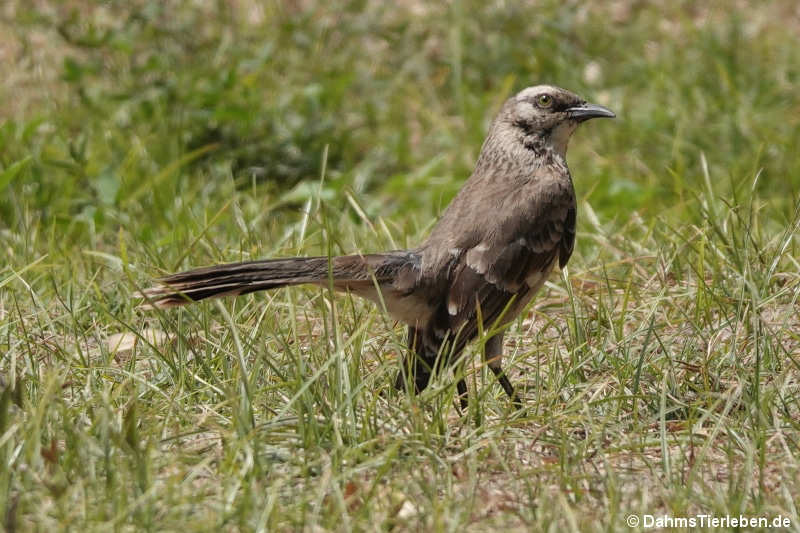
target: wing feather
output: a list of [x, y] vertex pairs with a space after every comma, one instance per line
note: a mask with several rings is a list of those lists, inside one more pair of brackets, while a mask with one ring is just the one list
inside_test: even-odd
[[574, 246], [575, 202], [570, 182], [552, 180], [534, 180], [515, 194], [508, 193], [495, 204], [500, 213], [489, 213], [477, 219], [485, 222], [500, 219], [498, 224], [487, 223], [484, 231], [465, 232], [474, 242], [457, 241], [454, 246], [464, 251], [456, 260], [461, 264], [453, 269], [448, 300], [448, 312], [455, 320], [451, 326], [458, 327], [460, 322], [471, 319], [476, 304], [480, 305], [486, 321], [487, 311], [498, 312], [495, 307], [503, 307], [515, 294], [532, 289], [527, 281], [533, 273], [549, 271], [557, 259], [562, 267], [568, 260]]

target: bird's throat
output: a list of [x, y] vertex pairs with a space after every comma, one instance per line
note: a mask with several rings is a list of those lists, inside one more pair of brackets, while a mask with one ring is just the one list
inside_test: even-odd
[[563, 159], [565, 159], [569, 140], [577, 127], [578, 123], [575, 121], [569, 120], [561, 123], [551, 130], [549, 135], [546, 140], [548, 147]]

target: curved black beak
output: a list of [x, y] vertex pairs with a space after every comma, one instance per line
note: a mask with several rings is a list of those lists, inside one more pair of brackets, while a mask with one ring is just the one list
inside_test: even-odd
[[605, 107], [597, 104], [586, 103], [566, 109], [570, 117], [571, 118], [580, 122], [594, 118], [614, 118], [617, 116], [612, 111]]

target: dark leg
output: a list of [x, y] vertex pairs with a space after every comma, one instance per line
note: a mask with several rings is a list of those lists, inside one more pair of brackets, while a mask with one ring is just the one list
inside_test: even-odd
[[503, 334], [501, 333], [487, 340], [485, 347], [485, 359], [489, 367], [517, 409], [522, 408], [522, 402], [510, 382], [508, 378], [502, 369]]
[[469, 402], [468, 401], [468, 392], [466, 383], [464, 377], [460, 377], [457, 383], [457, 389], [460, 405], [462, 412], [467, 411]]
[[[414, 383], [413, 392], [419, 393], [428, 386], [433, 372], [442, 370], [442, 366], [448, 360], [433, 352], [426, 352], [425, 343], [423, 339], [424, 332], [416, 328], [408, 327], [408, 344], [409, 350], [407, 356], [402, 363], [394, 384], [397, 390], [412, 392], [409, 386], [409, 380]], [[461, 376], [456, 383], [459, 403], [462, 411], [466, 411], [468, 407], [468, 391], [465, 378], [463, 376], [463, 363], [458, 363], [458, 368], [455, 369], [457, 375]]]
[[427, 364], [416, 354], [411, 352], [401, 364], [401, 367], [397, 374], [394, 385], [396, 390], [407, 391], [407, 384], [410, 378], [414, 385], [413, 391], [418, 393], [427, 388], [431, 377], [431, 371], [427, 369], [431, 366]]
[[511, 400], [513, 405], [518, 409], [524, 407], [521, 400], [514, 389], [509, 380], [500, 367], [490, 367], [497, 379]]
[[423, 348], [422, 332], [412, 327], [408, 327], [408, 346], [409, 350], [407, 356], [402, 362], [395, 381], [395, 389], [403, 391], [408, 391], [407, 384], [410, 379], [414, 384], [414, 388], [413, 392], [419, 392], [426, 388], [430, 380], [432, 365], [427, 365], [425, 359], [420, 356], [420, 352]]

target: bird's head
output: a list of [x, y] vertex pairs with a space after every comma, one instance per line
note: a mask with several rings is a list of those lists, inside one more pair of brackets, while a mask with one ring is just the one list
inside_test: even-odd
[[579, 124], [589, 119], [602, 117], [613, 118], [616, 114], [602, 106], [588, 103], [577, 95], [564, 89], [547, 85], [541, 85], [526, 88], [507, 100], [496, 120], [502, 128], [522, 141], [526, 148], [532, 150], [551, 150], [564, 157], [569, 139]]

